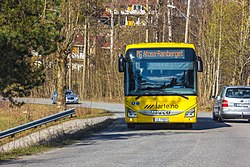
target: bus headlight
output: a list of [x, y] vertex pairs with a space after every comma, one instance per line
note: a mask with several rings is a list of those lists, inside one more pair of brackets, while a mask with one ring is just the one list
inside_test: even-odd
[[185, 113], [185, 117], [194, 117], [195, 115], [195, 108], [193, 108], [191, 109]]
[[137, 113], [134, 111], [130, 109], [127, 109], [127, 111], [128, 117], [133, 118], [137, 117]]

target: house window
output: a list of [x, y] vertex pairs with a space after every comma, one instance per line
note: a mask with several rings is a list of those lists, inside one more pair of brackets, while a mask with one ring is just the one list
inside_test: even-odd
[[120, 23], [121, 26], [126, 25], [126, 18], [121, 18]]
[[141, 10], [141, 5], [136, 5], [136, 10], [139, 11]]
[[143, 8], [142, 7], [141, 5], [133, 5], [133, 10], [139, 11]]

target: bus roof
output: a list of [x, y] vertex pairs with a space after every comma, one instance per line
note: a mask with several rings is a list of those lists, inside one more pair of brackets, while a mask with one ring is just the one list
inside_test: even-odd
[[126, 46], [126, 52], [129, 49], [144, 48], [191, 48], [195, 50], [194, 44], [181, 43], [167, 42], [160, 42], [156, 43], [145, 43], [131, 44]]

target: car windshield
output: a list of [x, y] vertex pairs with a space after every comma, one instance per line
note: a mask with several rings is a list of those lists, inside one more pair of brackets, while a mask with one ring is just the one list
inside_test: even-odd
[[235, 98], [250, 98], [250, 88], [228, 88], [226, 92], [226, 97]]
[[75, 94], [71, 91], [66, 91], [65, 95], [66, 94], [67, 95], [71, 95]]

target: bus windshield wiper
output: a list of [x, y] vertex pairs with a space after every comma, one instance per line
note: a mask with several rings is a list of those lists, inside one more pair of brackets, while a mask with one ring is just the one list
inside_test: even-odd
[[[188, 100], [189, 98], [186, 96], [182, 94], [171, 92], [169, 92], [169, 93], [180, 96]], [[161, 88], [165, 88], [169, 87], [169, 83], [167, 86], [165, 83], [162, 85], [161, 84]]]
[[145, 94], [138, 95], [135, 99], [137, 100], [141, 97], [148, 94], [149, 93], [145, 93]]
[[[177, 95], [184, 98], [188, 100], [189, 98], [186, 96], [181, 94], [175, 93], [172, 94]], [[141, 97], [145, 95], [146, 94], [140, 94], [142, 95], [138, 95], [135, 99], [137, 100]]]
[[[160, 87], [150, 86], [146, 87], [143, 87], [142, 89], [142, 87], [137, 90], [162, 90]], [[148, 92], [138, 95], [135, 99], [137, 100], [141, 97], [145, 95], [148, 95], [150, 93]]]
[[[177, 93], [171, 93], [173, 92], [169, 93], [169, 95], [173, 94], [171, 95], [176, 95], [184, 98], [188, 100], [189, 98], [187, 96]], [[135, 98], [137, 100], [143, 96], [149, 94], [147, 93], [139, 95]], [[154, 88], [154, 90], [155, 90], [155, 89]]]
[[178, 93], [174, 93], [172, 94], [177, 95], [184, 98], [188, 100], [189, 98], [186, 96]]
[[143, 95], [138, 95], [135, 99], [137, 100], [144, 95], [142, 94]]

